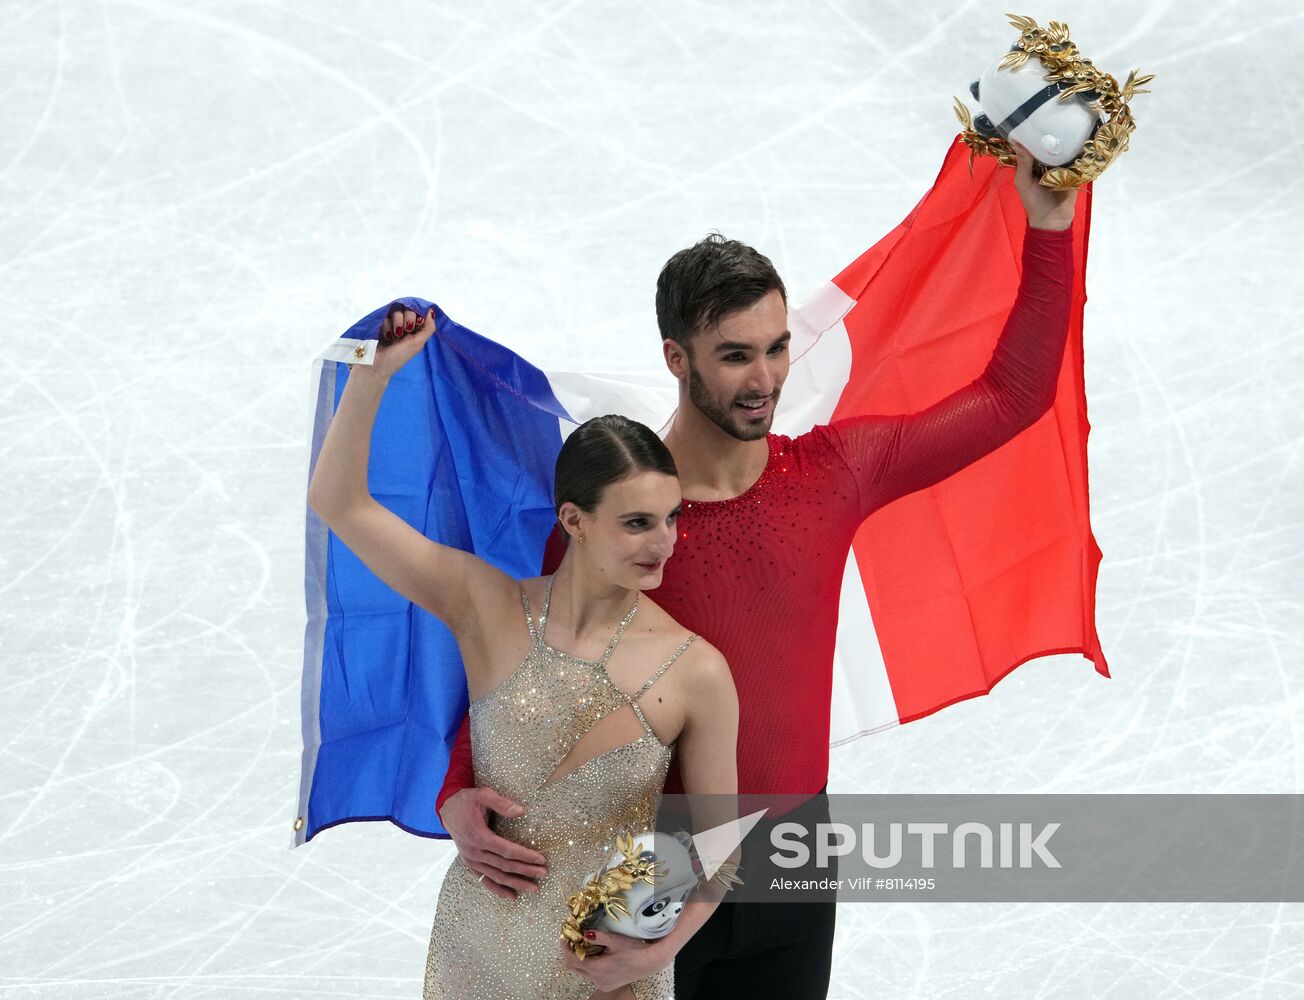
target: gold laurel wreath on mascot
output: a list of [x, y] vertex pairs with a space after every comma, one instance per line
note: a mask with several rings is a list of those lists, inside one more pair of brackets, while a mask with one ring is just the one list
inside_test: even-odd
[[[1154, 79], [1153, 73], [1142, 76], [1134, 69], [1121, 87], [1115, 77], [1096, 68], [1090, 59], [1083, 57], [1069, 35], [1069, 25], [1053, 20], [1043, 29], [1031, 17], [1007, 14], [1010, 25], [1020, 31], [1019, 39], [995, 67], [997, 72], [1017, 70], [1034, 57], [1040, 61], [1047, 84], [1059, 88], [1058, 102], [1066, 103], [1078, 98], [1105, 118], [1083, 145], [1077, 157], [1070, 164], [1044, 169], [1038, 183], [1059, 190], [1075, 189], [1096, 179], [1128, 147], [1129, 139], [1136, 127], [1128, 102], [1133, 96], [1150, 92], [1141, 88]], [[963, 128], [962, 139], [974, 155], [993, 155], [1005, 166], [1014, 166], [1016, 156], [1008, 138], [991, 130], [977, 130], [969, 109], [957, 98], [954, 103], [954, 111]]]
[[[567, 898], [568, 913], [561, 931], [561, 937], [581, 961], [589, 955], [602, 950], [601, 946], [588, 944], [583, 929], [604, 914], [618, 921], [630, 919], [631, 915], [626, 903], [626, 894], [638, 881], [653, 886], [668, 873], [666, 864], [648, 855], [641, 840], [636, 842], [632, 834], [616, 837], [614, 857], [623, 856], [619, 864], [610, 863], [599, 871], [582, 889]], [[727, 860], [722, 862], [712, 879], [728, 891], [742, 883], [738, 865]], [[701, 874], [699, 861], [694, 857], [693, 868]]]

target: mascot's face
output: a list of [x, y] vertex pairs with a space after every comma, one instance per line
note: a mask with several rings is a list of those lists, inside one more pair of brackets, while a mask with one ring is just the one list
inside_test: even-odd
[[727, 435], [746, 441], [764, 438], [769, 432], [782, 388], [789, 372], [789, 334], [787, 324], [787, 308], [782, 295], [773, 289], [752, 305], [725, 315], [715, 327], [697, 331], [692, 337], [691, 350], [685, 351], [669, 341], [671, 371], [686, 382], [691, 403]]
[[1000, 70], [995, 63], [969, 89], [984, 111], [974, 121], [975, 130], [990, 137], [999, 136], [1023, 143], [1042, 164], [1053, 167], [1069, 164], [1076, 159], [1101, 122], [1101, 116], [1089, 105], [1090, 94], [1079, 94], [1064, 102], [1058, 100], [1059, 88], [1046, 82], [1044, 67], [1035, 57], [1012, 70]]
[[[596, 923], [599, 930], [649, 940], [662, 938], [673, 929], [687, 900], [698, 884], [699, 876], [693, 865], [693, 859], [684, 843], [675, 836], [659, 832], [654, 835], [644, 834], [633, 839], [645, 847], [652, 845], [652, 850], [643, 850], [641, 857], [658, 862], [664, 870], [652, 886], [640, 881], [624, 892], [623, 901], [631, 916], [623, 918], [604, 913]], [[613, 866], [623, 861], [623, 856], [617, 854], [608, 860], [608, 865]]]
[[668, 885], [663, 881], [652, 887], [640, 882], [625, 894], [631, 914], [632, 929], [619, 932], [645, 939], [660, 939], [672, 930], [688, 898], [696, 887], [697, 881], [695, 877], [689, 882], [680, 881], [677, 885]]

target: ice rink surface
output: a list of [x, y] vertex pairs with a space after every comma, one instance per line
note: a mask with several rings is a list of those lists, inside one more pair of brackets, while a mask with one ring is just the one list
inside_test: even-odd
[[[548, 368], [655, 366], [654, 280], [668, 254], [716, 228], [768, 252], [798, 298], [829, 278], [900, 220], [931, 183], [956, 127], [949, 104], [1014, 38], [999, 5], [970, 3], [413, 3], [19, 2], [0, 7], [0, 309], [8, 334], [0, 412], [0, 996], [19, 998], [402, 998], [419, 996], [426, 941], [450, 847], [374, 823], [343, 826], [289, 851], [298, 773], [303, 531], [310, 359], [357, 317], [402, 293], [437, 298], [452, 315]], [[1105, 681], [1077, 656], [1031, 662], [984, 697], [833, 752], [832, 792], [1300, 792], [1303, 605], [1301, 211], [1304, 14], [1297, 3], [1142, 4], [1101, 1], [1013, 9], [1069, 22], [1082, 51], [1121, 79], [1134, 65], [1159, 76], [1137, 101], [1134, 147], [1097, 185], [1085, 333], [1094, 524], [1102, 550], [1098, 623], [1115, 678]], [[1304, 993], [1304, 905], [846, 904], [839, 912], [832, 998], [1278, 998]]]

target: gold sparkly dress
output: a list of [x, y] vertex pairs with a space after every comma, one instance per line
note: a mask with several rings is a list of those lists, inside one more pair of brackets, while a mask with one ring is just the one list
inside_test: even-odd
[[[521, 818], [494, 817], [493, 827], [500, 835], [545, 853], [549, 873], [537, 893], [519, 893], [515, 900], [504, 900], [484, 889], [458, 855], [454, 859], [441, 888], [428, 952], [423, 998], [491, 998], [495, 1000], [587, 1000], [594, 991], [591, 982], [565, 968], [560, 952], [560, 931], [567, 914], [566, 897], [581, 888], [613, 848], [617, 835], [652, 830], [673, 747], [661, 744], [637, 703], [697, 636], [691, 634], [633, 695], [622, 691], [609, 676], [605, 666], [638, 609], [637, 597], [598, 661], [585, 660], [551, 648], [543, 639], [553, 583], [549, 578], [537, 627], [524, 591], [520, 594], [533, 647], [516, 671], [496, 689], [471, 703], [469, 713], [475, 784], [490, 787], [530, 808]], [[582, 737], [606, 718], [621, 710], [632, 710], [644, 733], [636, 739], [602, 750], [573, 767], [561, 765]], [[670, 1000], [673, 996], [673, 968], [631, 984], [637, 1000]]]

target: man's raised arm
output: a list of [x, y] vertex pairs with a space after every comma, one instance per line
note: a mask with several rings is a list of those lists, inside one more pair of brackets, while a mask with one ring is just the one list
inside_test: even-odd
[[895, 499], [937, 483], [1005, 443], [1044, 415], [1053, 404], [1068, 331], [1073, 279], [1072, 230], [1052, 231], [1029, 227], [1023, 246], [1023, 270], [1018, 295], [985, 371], [976, 380], [920, 412], [906, 415], [854, 417], [829, 425], [831, 442], [848, 466], [859, 488], [862, 518]]

